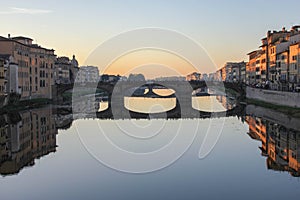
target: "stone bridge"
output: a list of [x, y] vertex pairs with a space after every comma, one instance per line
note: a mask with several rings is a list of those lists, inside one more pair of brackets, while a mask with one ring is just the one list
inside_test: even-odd
[[[130, 89], [137, 87], [145, 86], [150, 88], [154, 85], [158, 86], [162, 86], [166, 88], [172, 89], [176, 92], [180, 92], [183, 88], [191, 92], [199, 88], [209, 87], [228, 88], [232, 89], [238, 93], [243, 94], [245, 93], [245, 86], [238, 83], [225, 82], [209, 81], [188, 81], [190, 82], [184, 81], [157, 81], [153, 82], [139, 81], [119, 81], [117, 82], [98, 82], [97, 86], [93, 83], [89, 83], [82, 85], [76, 83], [76, 87], [89, 88], [96, 87], [105, 91], [109, 94], [113, 94], [115, 87], [118, 88], [118, 92], [122, 91], [124, 92]], [[72, 84], [63, 84], [59, 85], [55, 85], [53, 94], [55, 94], [58, 96], [65, 92], [65, 91], [73, 89], [74, 85]]]
[[[192, 104], [192, 92], [197, 89], [206, 87], [213, 88], [230, 88], [242, 94], [244, 93], [242, 87], [236, 84], [223, 82], [216, 82], [194, 81], [189, 82], [185, 81], [157, 81], [153, 82], [139, 81], [135, 82], [127, 81], [120, 81], [115, 83], [99, 82], [98, 84], [94, 83], [82, 85], [76, 85], [76, 89], [79, 88], [84, 89], [88, 88], [95, 89], [100, 89], [106, 91], [108, 95], [108, 109], [98, 114], [99, 117], [110, 118], [113, 116], [115, 118], [130, 118], [134, 116], [138, 118], [147, 118], [151, 116], [160, 118], [160, 115], [166, 115], [165, 113], [151, 114], [135, 113], [126, 109], [124, 103], [124, 97], [129, 96], [133, 96], [127, 92], [135, 88], [145, 87], [149, 89], [149, 93], [151, 93], [154, 87], [162, 87], [174, 90], [173, 97], [176, 97], [176, 107], [173, 109], [167, 112], [167, 117], [174, 118], [190, 118], [196, 117], [199, 115], [199, 111], [193, 109]], [[60, 85], [56, 87], [57, 96], [59, 96], [65, 91], [72, 89], [72, 85]], [[85, 99], [84, 102], [91, 101], [95, 106], [100, 103], [96, 99], [88, 98], [90, 99]], [[200, 112], [202, 116], [211, 115], [211, 113]], [[226, 116], [230, 112], [234, 113], [237, 111], [229, 111], [223, 112]]]

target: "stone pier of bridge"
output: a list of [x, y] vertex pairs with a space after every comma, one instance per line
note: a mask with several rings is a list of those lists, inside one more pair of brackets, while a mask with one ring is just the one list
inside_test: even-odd
[[[172, 83], [164, 82], [155, 82], [155, 84], [163, 86], [167, 88], [175, 91], [174, 97], [176, 98], [176, 107], [171, 112], [178, 114], [182, 118], [187, 118], [200, 113], [195, 111], [192, 107], [192, 95], [193, 89], [188, 82], [181, 83], [171, 82]], [[126, 93], [130, 89], [141, 86], [144, 84], [138, 83], [141, 85], [129, 84], [120, 84], [115, 86], [113, 92], [109, 97], [109, 101], [108, 103], [114, 118], [130, 118], [130, 111], [125, 107], [125, 103], [124, 98], [130, 96]], [[149, 91], [153, 88], [148, 84]], [[145, 83], [144, 85], [148, 85]]]

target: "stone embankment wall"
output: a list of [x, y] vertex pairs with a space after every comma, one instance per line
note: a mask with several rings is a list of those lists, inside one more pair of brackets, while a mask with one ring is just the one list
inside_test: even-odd
[[265, 90], [257, 88], [246, 87], [246, 97], [249, 99], [253, 99], [262, 101], [273, 104], [300, 108], [300, 93], [288, 92], [277, 91]]

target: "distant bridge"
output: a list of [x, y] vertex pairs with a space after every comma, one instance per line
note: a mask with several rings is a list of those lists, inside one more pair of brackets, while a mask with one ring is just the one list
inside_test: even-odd
[[[97, 88], [105, 91], [109, 94], [112, 94], [117, 85], [119, 91], [126, 91], [129, 89], [141, 87], [147, 87], [151, 90], [155, 86], [162, 86], [173, 90], [179, 92], [183, 87], [187, 90], [191, 91], [195, 90], [199, 88], [209, 87], [222, 88], [229, 88], [235, 91], [240, 94], [245, 94], [245, 87], [238, 83], [225, 82], [209, 81], [188, 81], [190, 82], [184, 81], [157, 81], [153, 82], [141, 81], [129, 81], [107, 82], [103, 82], [99, 81], [97, 85], [95, 83], [77, 84], [76, 82], [76, 87], [81, 88]], [[66, 91], [73, 89], [74, 85], [72, 84], [60, 84], [54, 86], [55, 90], [53, 94], [55, 94], [58, 96], [62, 94]]]
[[[164, 117], [171, 118], [191, 118], [198, 117], [200, 113], [201, 117], [207, 116], [218, 115], [215, 113], [200, 112], [192, 107], [192, 92], [197, 89], [206, 87], [210, 88], [221, 89], [229, 88], [243, 95], [244, 91], [243, 88], [238, 84], [223, 82], [216, 82], [194, 81], [189, 82], [185, 81], [157, 81], [153, 82], [139, 81], [134, 82], [132, 81], [120, 81], [111, 83], [106, 82], [92, 83], [83, 85], [77, 84], [75, 88], [77, 90], [96, 89], [100, 89], [107, 92], [108, 98], [108, 109], [97, 114], [97, 117], [102, 118], [147, 118], [151, 117], [158, 118]], [[124, 106], [124, 97], [129, 96], [134, 96], [134, 94], [128, 94], [128, 91], [139, 87], [148, 88], [150, 92], [138, 96], [143, 97], [159, 97], [159, 95], [154, 94], [152, 90], [157, 87], [162, 87], [174, 90], [175, 93], [163, 98], [176, 97], [176, 107], [169, 111], [156, 114], [147, 114], [130, 111]], [[65, 91], [72, 89], [74, 85], [57, 85], [56, 90], [58, 98]], [[217, 113], [221, 116], [235, 115], [240, 108], [238, 103], [237, 107], [225, 112]], [[84, 97], [83, 103], [85, 104], [92, 101], [92, 105], [96, 106], [100, 103], [94, 98], [88, 97]], [[78, 108], [85, 105], [78, 105]]]

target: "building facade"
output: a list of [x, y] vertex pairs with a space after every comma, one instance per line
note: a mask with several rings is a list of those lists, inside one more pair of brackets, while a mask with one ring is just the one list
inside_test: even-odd
[[56, 59], [55, 66], [54, 77], [56, 85], [57, 84], [69, 84], [74, 83], [76, 77], [79, 69], [78, 66], [78, 62], [75, 57], [75, 55], [74, 54], [72, 60], [71, 60], [67, 57], [59, 57]]
[[52, 87], [54, 84], [54, 78], [53, 74], [56, 57], [53, 49], [48, 49], [40, 46], [36, 44], [33, 44], [33, 40], [31, 38], [23, 37], [10, 37], [10, 34], [7, 38], [3, 37], [0, 37], [0, 54], [4, 55], [8, 55], [12, 57], [10, 61], [17, 65], [18, 75], [17, 81], [18, 89], [16, 92], [21, 95], [21, 99], [42, 98], [52, 98]]
[[1, 58], [0, 59], [0, 107], [4, 106], [5, 104], [6, 106], [7, 98], [7, 81], [8, 83], [7, 76], [7, 69], [5, 65], [5, 60]]
[[292, 92], [295, 89], [296, 85], [300, 83], [300, 42], [290, 45], [289, 50], [289, 64], [288, 69], [289, 67], [289, 73], [287, 74], [289, 83], [289, 88]]
[[291, 91], [296, 89], [299, 83], [299, 71], [298, 62], [300, 35], [300, 26], [294, 26], [288, 31], [284, 28], [280, 31], [268, 31], [267, 36], [261, 40], [262, 44], [258, 50], [253, 51], [249, 53], [249, 59], [246, 71], [247, 81], [249, 84], [262, 85], [268, 83], [271, 89], [276, 90]]
[[76, 77], [76, 83], [82, 84], [89, 83], [97, 83], [99, 80], [99, 71], [98, 67], [92, 66], [81, 66], [79, 69], [78, 73]]
[[195, 72], [192, 73], [186, 76], [186, 81], [200, 81], [201, 79], [201, 73]]
[[235, 83], [242, 82], [245, 80], [246, 76], [246, 64], [243, 60], [242, 62], [228, 62], [219, 70], [220, 71], [216, 73], [220, 73], [221, 79], [222, 81], [229, 82], [233, 82]]

